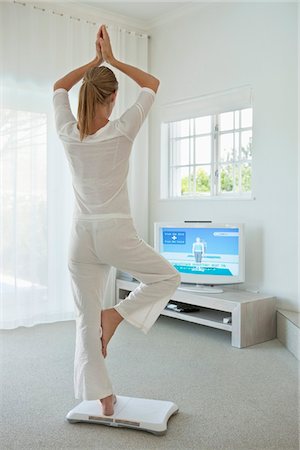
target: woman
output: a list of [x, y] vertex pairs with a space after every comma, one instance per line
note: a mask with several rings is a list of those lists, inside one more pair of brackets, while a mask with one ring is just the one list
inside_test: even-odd
[[[75, 397], [84, 400], [100, 399], [103, 415], [113, 415], [116, 400], [105, 364], [107, 346], [117, 327], [123, 319], [147, 334], [180, 283], [180, 275], [171, 264], [138, 236], [131, 215], [127, 187], [127, 178], [130, 154], [133, 142], [153, 103], [160, 81], [150, 74], [118, 60], [114, 57], [106, 27], [102, 24], [97, 34], [95, 60], [69, 73], [54, 84], [53, 100], [57, 133], [62, 141], [72, 175], [75, 200], [68, 261], [76, 314], [76, 341], [74, 365], [74, 383]], [[125, 299], [111, 308], [102, 310], [103, 298], [109, 273], [112, 266], [133, 275], [141, 284]], [[140, 86], [141, 90], [135, 103], [123, 113], [119, 119], [110, 121], [118, 90], [118, 82], [112, 70], [105, 66], [98, 67], [105, 61], [131, 78]], [[67, 91], [83, 77], [83, 82], [80, 89], [77, 116], [78, 120], [72, 115]]]

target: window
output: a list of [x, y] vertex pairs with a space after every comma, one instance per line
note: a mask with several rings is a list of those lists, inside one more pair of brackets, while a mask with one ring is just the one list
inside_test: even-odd
[[[25, 298], [29, 301], [33, 300], [34, 295], [32, 288], [38, 289], [38, 298], [45, 301], [47, 297], [47, 180], [47, 117], [45, 113], [3, 108], [0, 112], [0, 127], [1, 201], [0, 213], [1, 221], [1, 233], [0, 256], [3, 263], [0, 274], [1, 278], [0, 287], [3, 294], [4, 308], [12, 308], [12, 301], [16, 296], [16, 290], [22, 290], [22, 302]], [[26, 307], [30, 309], [29, 302]]]
[[248, 84], [224, 90], [206, 94], [196, 97], [179, 100], [161, 105], [159, 116], [161, 127], [161, 156], [160, 189], [161, 198], [199, 198], [203, 199], [238, 198], [253, 198], [252, 179], [252, 173], [253, 87]]
[[251, 193], [252, 157], [252, 107], [213, 115], [203, 116], [165, 123], [168, 139], [169, 197], [198, 197], [243, 195]]

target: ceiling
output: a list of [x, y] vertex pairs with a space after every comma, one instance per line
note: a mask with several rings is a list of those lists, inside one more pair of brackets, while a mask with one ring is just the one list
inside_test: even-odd
[[100, 11], [105, 11], [135, 20], [141, 23], [141, 25], [150, 25], [156, 21], [174, 14], [174, 12], [178, 13], [185, 8], [193, 3], [188, 1], [178, 2], [146, 2], [142, 1], [138, 2], [116, 2], [80, 1], [75, 2], [81, 6], [86, 6], [89, 8], [96, 8]]

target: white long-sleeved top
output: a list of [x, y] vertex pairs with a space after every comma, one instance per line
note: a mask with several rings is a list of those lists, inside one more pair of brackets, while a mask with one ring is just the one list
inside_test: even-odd
[[75, 196], [74, 217], [95, 217], [105, 215], [117, 217], [131, 217], [127, 185], [127, 177], [129, 169], [129, 159], [134, 139], [142, 125], [154, 101], [156, 92], [147, 87], [142, 87], [135, 103], [122, 114], [119, 119], [110, 121], [95, 133], [88, 136], [81, 141], [76, 119], [71, 111], [68, 93], [67, 89], [59, 88], [53, 92], [53, 99], [55, 124], [58, 135], [62, 142], [72, 175], [72, 182]]

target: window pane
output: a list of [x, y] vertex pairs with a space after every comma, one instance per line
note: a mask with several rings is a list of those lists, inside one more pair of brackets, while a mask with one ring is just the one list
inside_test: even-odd
[[47, 203], [47, 117], [45, 113], [40, 113], [7, 109], [2, 109], [0, 116], [0, 163], [2, 180], [1, 199], [2, 238], [1, 259], [6, 262], [1, 271], [1, 276], [5, 283], [0, 285], [0, 290], [7, 290], [7, 299], [16, 299], [15, 285], [25, 290], [17, 292], [23, 300], [29, 294], [32, 298], [33, 293], [27, 289], [39, 285], [41, 300], [45, 299], [47, 291]]
[[251, 192], [251, 184], [252, 168], [250, 163], [245, 163], [241, 165], [241, 188], [242, 192]]
[[172, 171], [173, 187], [172, 192], [174, 196], [179, 196], [190, 193], [192, 189], [192, 173], [191, 175], [189, 174], [190, 168], [188, 167], [181, 167], [177, 168], [173, 168]]
[[204, 117], [200, 117], [195, 119], [195, 134], [201, 134], [210, 133], [211, 131], [212, 123], [211, 116], [206, 116]]
[[221, 162], [226, 162], [233, 161], [234, 159], [234, 145], [233, 141], [234, 137], [233, 133], [228, 133], [220, 135], [220, 151], [219, 158]]
[[188, 139], [185, 139], [173, 140], [173, 159], [172, 164], [175, 165], [188, 165], [190, 164], [189, 153], [189, 147], [190, 139], [186, 138]]
[[251, 159], [252, 157], [252, 131], [248, 130], [250, 131], [247, 131], [241, 132], [241, 159]]
[[241, 127], [243, 128], [248, 127], [252, 127], [252, 108], [246, 108], [248, 109], [243, 109], [241, 112]]
[[195, 167], [196, 181], [196, 193], [210, 193], [211, 179], [211, 170], [210, 166], [197, 166]]
[[206, 137], [201, 137], [195, 138], [195, 163], [198, 164], [204, 164], [208, 163], [208, 165], [211, 161], [211, 137], [209, 136], [204, 136]]
[[224, 131], [233, 129], [233, 123], [234, 113], [232, 112], [226, 112], [228, 113], [223, 113], [219, 115], [219, 127], [220, 131]]
[[190, 133], [189, 128], [189, 124], [190, 120], [181, 120], [183, 121], [172, 122], [171, 125], [171, 136], [174, 137], [180, 137], [189, 136]]
[[191, 167], [189, 172], [189, 168], [182, 168], [178, 170], [178, 171], [180, 175], [179, 175], [181, 179], [181, 192], [177, 194], [180, 195], [189, 194], [193, 192], [193, 176], [192, 169]]
[[235, 111], [235, 129], [238, 129], [240, 126], [240, 111]]
[[219, 175], [219, 188], [220, 192], [238, 192], [239, 178], [239, 170], [237, 165], [229, 164], [231, 165], [226, 165], [220, 166]]

